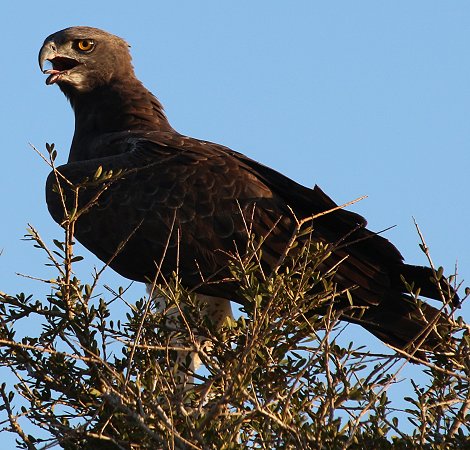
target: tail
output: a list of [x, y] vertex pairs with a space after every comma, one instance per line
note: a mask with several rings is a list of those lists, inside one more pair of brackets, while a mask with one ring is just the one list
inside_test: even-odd
[[341, 311], [342, 319], [359, 324], [386, 343], [396, 348], [401, 349], [420, 357], [427, 351], [438, 351], [444, 345], [443, 336], [447, 336], [451, 328], [451, 321], [446, 314], [431, 306], [415, 299], [415, 293], [420, 289], [419, 296], [444, 302], [451, 298], [452, 305], [458, 306], [460, 300], [444, 276], [437, 282], [437, 276], [431, 268], [405, 264], [399, 251], [390, 241], [366, 228], [367, 223], [364, 218], [352, 212], [341, 209], [334, 209], [338, 206], [316, 186], [309, 196], [308, 212], [335, 210], [313, 220], [313, 240], [330, 242], [332, 253], [322, 266], [325, 272], [334, 267], [334, 281], [341, 290], [350, 289], [353, 306], [348, 298], [339, 299], [335, 306]]
[[431, 268], [404, 264], [400, 264], [390, 272], [391, 284], [391, 292], [377, 304], [367, 307], [359, 318], [352, 315], [344, 319], [359, 324], [387, 344], [422, 359], [426, 359], [426, 352], [438, 353], [445, 352], [447, 344], [450, 342], [448, 337], [452, 327], [452, 321], [444, 312], [428, 304], [415, 299], [413, 295], [407, 291], [411, 288], [420, 290], [420, 296], [443, 301], [448, 301], [454, 306], [459, 306], [459, 298], [444, 276], [437, 282], [435, 273]]
[[438, 353], [445, 351], [445, 344], [451, 328], [449, 320], [442, 312], [426, 303], [418, 304], [404, 296], [401, 300], [396, 302], [400, 308], [395, 308], [369, 307], [360, 318], [349, 316], [344, 318], [348, 321], [359, 324], [382, 341], [394, 348], [402, 350], [421, 359], [426, 359], [426, 352]]

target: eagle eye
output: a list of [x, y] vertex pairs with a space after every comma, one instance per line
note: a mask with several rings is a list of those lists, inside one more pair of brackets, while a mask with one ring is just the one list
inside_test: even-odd
[[76, 46], [78, 49], [79, 50], [83, 52], [90, 52], [94, 47], [94, 41], [91, 39], [83, 39], [76, 41]]

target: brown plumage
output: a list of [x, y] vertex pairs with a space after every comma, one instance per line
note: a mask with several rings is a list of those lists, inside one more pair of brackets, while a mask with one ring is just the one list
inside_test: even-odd
[[[53, 65], [46, 83], [57, 84], [70, 101], [75, 113], [75, 130], [68, 163], [58, 170], [74, 184], [91, 177], [101, 165], [103, 171], [125, 170], [125, 175], [111, 184], [91, 209], [77, 221], [76, 238], [86, 247], [124, 277], [144, 282], [153, 280], [164, 254], [161, 274], [168, 278], [174, 270], [179, 257], [179, 273], [186, 287], [193, 288], [201, 284], [201, 274], [205, 279], [218, 272], [221, 277], [230, 252], [246, 248], [247, 236], [245, 219], [252, 216], [250, 225], [256, 237], [270, 233], [263, 246], [262, 263], [267, 268], [272, 267], [283, 251], [295, 227], [293, 213], [300, 219], [334, 208], [336, 204], [317, 187], [309, 189], [273, 170], [223, 146], [180, 135], [169, 125], [160, 102], [135, 78], [127, 43], [120, 38], [98, 29], [87, 27], [74, 27], [57, 32], [46, 38], [39, 55], [41, 70], [47, 60]], [[421, 332], [427, 323], [419, 315], [416, 304], [408, 294], [401, 277], [420, 288], [423, 296], [440, 299], [430, 268], [406, 265], [397, 249], [387, 240], [367, 230], [365, 220], [357, 214], [344, 210], [338, 210], [315, 220], [313, 238], [331, 244], [342, 241], [341, 249], [335, 250], [325, 265], [325, 270], [347, 257], [339, 266], [335, 280], [341, 289], [357, 286], [352, 292], [355, 305], [368, 307], [359, 323], [385, 342], [403, 348]], [[47, 205], [54, 220], [61, 224], [64, 216], [62, 204], [53, 186], [57, 181], [52, 173], [46, 184]], [[196, 292], [238, 301], [236, 287], [229, 283], [201, 285]], [[86, 188], [80, 195], [80, 205], [86, 204], [101, 186]], [[430, 321], [438, 312], [432, 306], [424, 306], [424, 312]], [[432, 348], [434, 341], [432, 332], [423, 348]], [[358, 321], [346, 315], [345, 320]], [[122, 242], [127, 243], [116, 253]]]

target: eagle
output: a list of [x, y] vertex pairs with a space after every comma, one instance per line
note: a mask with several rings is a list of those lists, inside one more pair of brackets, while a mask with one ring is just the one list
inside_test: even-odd
[[[231, 314], [230, 300], [242, 304], [249, 300], [238, 294], [237, 284], [228, 276], [232, 255], [247, 248], [252, 235], [262, 237], [260, 257], [263, 270], [273, 270], [301, 220], [314, 216], [310, 237], [314, 242], [329, 245], [331, 255], [321, 264], [325, 273], [333, 269], [338, 292], [350, 293], [332, 306], [341, 309], [341, 319], [358, 323], [385, 343], [400, 349], [408, 349], [430, 324], [439, 322], [439, 310], [416, 299], [409, 291], [410, 285], [419, 288], [423, 297], [442, 300], [442, 290], [434, 280], [435, 272], [429, 267], [406, 264], [397, 248], [385, 238], [367, 229], [365, 219], [356, 213], [341, 208], [317, 186], [311, 189], [244, 155], [222, 145], [185, 136], [172, 129], [159, 100], [135, 76], [128, 44], [122, 38], [96, 28], [79, 26], [64, 29], [48, 36], [40, 49], [39, 64], [48, 85], [57, 84], [70, 102], [75, 116], [75, 129], [67, 163], [49, 174], [46, 184], [47, 205], [52, 218], [61, 225], [64, 220], [64, 202], [57, 188], [59, 183], [68, 203], [71, 197], [70, 184], [78, 185], [85, 180], [93, 180], [80, 193], [77, 207], [86, 209], [75, 224], [75, 238], [123, 277], [149, 284], [169, 279], [177, 268], [182, 284], [203, 298], [209, 308], [207, 314], [220, 323]], [[425, 352], [435, 349], [438, 333], [434, 328], [416, 350]], [[442, 276], [441, 287], [457, 300], [456, 294]], [[98, 173], [122, 174], [111, 181], [98, 177]], [[350, 301], [362, 311], [359, 318], [351, 312]]]

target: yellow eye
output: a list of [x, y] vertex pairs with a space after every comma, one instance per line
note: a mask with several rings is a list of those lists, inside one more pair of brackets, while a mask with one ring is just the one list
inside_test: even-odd
[[77, 41], [77, 46], [80, 51], [87, 52], [91, 51], [94, 47], [94, 41], [90, 39], [83, 39]]

